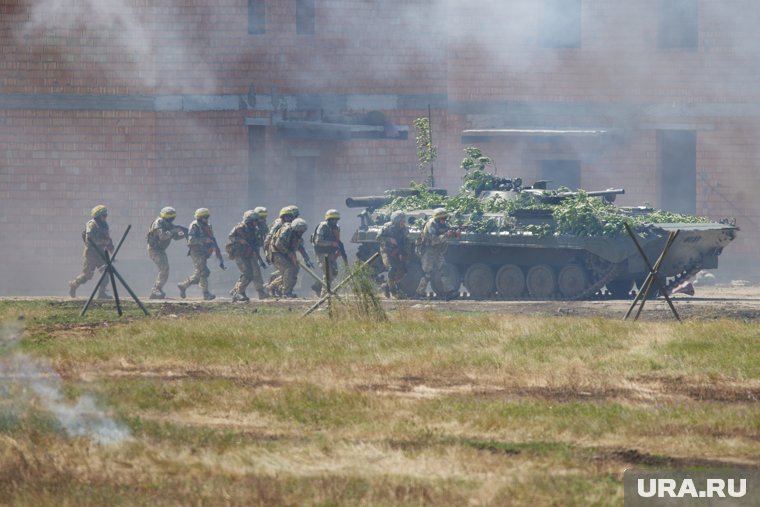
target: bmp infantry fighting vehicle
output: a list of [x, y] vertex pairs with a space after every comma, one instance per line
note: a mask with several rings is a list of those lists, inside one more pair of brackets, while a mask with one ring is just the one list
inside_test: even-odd
[[[551, 191], [546, 189], [546, 181], [523, 187], [520, 179], [503, 179], [488, 175], [485, 184], [481, 182], [459, 196], [449, 197], [444, 190], [421, 188], [391, 190], [383, 196], [355, 197], [346, 200], [347, 207], [362, 208], [360, 226], [351, 241], [359, 244], [358, 259], [365, 260], [378, 250], [377, 234], [394, 209], [404, 209], [412, 240], [416, 238], [435, 207], [446, 206], [451, 214], [452, 232], [441, 276], [430, 284], [437, 295], [459, 290], [462, 285], [472, 299], [588, 299], [598, 297], [627, 298], [642, 283], [648, 273], [647, 267], [624, 228], [623, 222], [631, 223], [646, 254], [653, 265], [664, 248], [669, 232], [678, 229], [680, 233], [667, 254], [660, 273], [668, 278], [667, 290], [692, 277], [700, 270], [716, 268], [723, 248], [734, 239], [738, 228], [727, 220], [719, 224], [695, 217], [660, 212], [647, 206], [623, 208], [611, 205], [616, 195], [625, 193], [622, 188], [592, 192]], [[401, 287], [409, 296], [413, 295], [422, 274], [419, 260], [413, 256]], [[474, 215], [461, 215], [452, 210], [463, 201], [476, 204]], [[373, 266], [379, 274], [384, 268], [378, 259]], [[599, 219], [600, 209], [611, 221]], [[457, 227], [458, 223], [470, 223], [471, 227]], [[595, 222], [592, 228], [583, 220]], [[421, 202], [427, 206], [413, 206]]]

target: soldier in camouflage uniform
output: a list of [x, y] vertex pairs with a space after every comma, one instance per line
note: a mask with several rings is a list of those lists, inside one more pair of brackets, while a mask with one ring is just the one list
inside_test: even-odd
[[190, 286], [197, 283], [202, 288], [204, 300], [211, 300], [217, 297], [208, 290], [208, 278], [210, 271], [207, 266], [207, 259], [215, 252], [217, 257], [222, 261], [221, 253], [218, 248], [209, 220], [210, 214], [209, 210], [205, 208], [199, 208], [194, 215], [195, 219], [190, 225], [188, 232], [189, 255], [193, 261], [194, 271], [192, 275], [178, 285], [181, 299], [186, 297], [186, 289]]
[[157, 266], [159, 271], [150, 295], [150, 299], [162, 299], [167, 296], [162, 290], [169, 277], [169, 264], [166, 250], [173, 239], [176, 240], [186, 237], [187, 230], [173, 223], [176, 216], [176, 210], [171, 207], [164, 207], [160, 212], [158, 217], [153, 221], [146, 238], [148, 255]]
[[[303, 256], [303, 239], [302, 237], [308, 226], [305, 220], [296, 217], [291, 223], [283, 225], [272, 240], [272, 246], [273, 250], [272, 257], [276, 267], [280, 273], [281, 283], [281, 289], [283, 297], [293, 298], [298, 297], [292, 291], [297, 281], [297, 277], [299, 269], [296, 254], [300, 250]], [[306, 255], [303, 260], [309, 265], [310, 261]]]
[[263, 262], [258, 251], [260, 247], [260, 236], [259, 223], [261, 219], [259, 213], [254, 210], [244, 212], [243, 220], [234, 227], [229, 235], [230, 242], [225, 246], [230, 258], [235, 261], [241, 273], [240, 277], [231, 291], [233, 301], [248, 302], [249, 298], [246, 294], [246, 289], [252, 280], [261, 300], [269, 297], [263, 285], [263, 281], [259, 265], [259, 261]]
[[[69, 294], [72, 298], [76, 297], [76, 289], [93, 277], [95, 270], [106, 264], [105, 260], [98, 253], [97, 249], [103, 254], [106, 250], [112, 254], [114, 250], [114, 246], [110, 236], [109, 227], [106, 221], [108, 212], [106, 206], [101, 204], [91, 209], [91, 219], [87, 222], [85, 231], [81, 234], [84, 244], [83, 256], [84, 260], [82, 273], [69, 283]], [[106, 299], [110, 297], [106, 292], [107, 284], [105, 277], [98, 288], [98, 299]]]
[[[338, 276], [338, 265], [337, 261], [338, 257], [342, 257], [345, 263], [348, 263], [343, 244], [340, 239], [340, 230], [338, 223], [340, 216], [339, 212], [334, 209], [329, 209], [325, 215], [325, 220], [318, 225], [311, 239], [317, 259], [322, 269], [323, 273], [327, 273], [328, 265], [331, 280], [336, 280]], [[312, 289], [319, 295], [324, 295], [326, 290], [325, 279], [323, 279], [323, 283], [316, 282], [312, 285]]]
[[[416, 252], [421, 261], [423, 276], [416, 291], [416, 296], [425, 296], [428, 283], [436, 277], [440, 276], [440, 271], [444, 263], [444, 256], [448, 246], [448, 236], [450, 229], [447, 223], [448, 218], [448, 214], [444, 208], [439, 208], [434, 211], [432, 216], [425, 225], [416, 243]], [[453, 294], [442, 294], [438, 296], [450, 297]]]
[[[268, 211], [266, 207], [258, 206], [253, 211], [257, 213], [259, 217], [259, 219], [256, 224], [257, 226], [257, 233], [259, 245], [264, 246], [266, 238], [268, 234], [269, 230], [267, 223]], [[266, 255], [266, 251], [264, 251], [264, 255]]]
[[[268, 260], [276, 265], [273, 255], [275, 251], [274, 244], [274, 239], [285, 224], [291, 223], [300, 216], [300, 211], [298, 207], [293, 204], [282, 209], [280, 213], [280, 218], [274, 222], [267, 236], [268, 246]], [[270, 277], [270, 282], [265, 286], [272, 295], [285, 295], [282, 289], [283, 283], [283, 278], [278, 268], [274, 270]], [[300, 237], [297, 249], [301, 254], [307, 266], [314, 267], [305, 249], [303, 239]]]
[[406, 223], [406, 215], [401, 211], [394, 211], [389, 222], [385, 223], [378, 234], [377, 239], [380, 245], [380, 251], [384, 266], [388, 270], [387, 281], [382, 287], [386, 297], [401, 297], [398, 283], [407, 273], [406, 265], [410, 258], [411, 243], [409, 237], [409, 233]]

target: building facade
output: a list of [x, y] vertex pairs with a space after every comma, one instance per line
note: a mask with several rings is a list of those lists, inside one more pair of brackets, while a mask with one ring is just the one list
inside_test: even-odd
[[[643, 204], [718, 218], [735, 216], [742, 232], [720, 260], [734, 267], [752, 262], [759, 246], [760, 208], [756, 200], [760, 103], [756, 84], [760, 58], [752, 24], [760, 8], [748, 0], [709, 2], [705, 0], [524, 0], [459, 2], [455, 0], [260, 0], [79, 2], [75, 0], [0, 0], [0, 221], [2, 294], [62, 294], [82, 262], [80, 233], [94, 204], [108, 204], [114, 236], [134, 225], [118, 261], [142, 294], [148, 287], [153, 268], [144, 251], [144, 233], [161, 206], [177, 207], [179, 223], [189, 222], [196, 207], [209, 207], [217, 236], [224, 237], [245, 209], [264, 204], [274, 215], [283, 205], [297, 203], [312, 227], [326, 208], [342, 209], [344, 235], [359, 223], [342, 204], [349, 195], [371, 195], [427, 177], [417, 169], [414, 118], [430, 115], [439, 157], [435, 164], [436, 185], [457, 190], [463, 147], [476, 144], [494, 159], [499, 173], [589, 189], [626, 188], [621, 204]], [[172, 279], [190, 269], [184, 249], [172, 246]]]

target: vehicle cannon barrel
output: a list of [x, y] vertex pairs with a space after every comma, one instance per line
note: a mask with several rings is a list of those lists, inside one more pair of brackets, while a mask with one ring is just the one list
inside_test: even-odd
[[[546, 204], [558, 204], [563, 201], [570, 198], [576, 197], [580, 193], [571, 191], [564, 192], [548, 193], [543, 190], [537, 191], [534, 189], [524, 189], [523, 191], [528, 192], [536, 199]], [[583, 193], [590, 197], [601, 197], [608, 202], [614, 202], [617, 195], [625, 194], [625, 189], [606, 189], [608, 190], [596, 191], [587, 191]]]
[[376, 208], [381, 207], [391, 202], [395, 198], [390, 196], [364, 196], [360, 197], [350, 197], [346, 199], [346, 206], [350, 208]]
[[[419, 195], [419, 191], [412, 188], [402, 188], [400, 189], [393, 189], [389, 191], [387, 195], [381, 196], [372, 196], [350, 197], [346, 199], [346, 206], [350, 208], [378, 208], [388, 204], [397, 197], [406, 197]], [[432, 188], [426, 190], [441, 195], [447, 195], [446, 189]]]

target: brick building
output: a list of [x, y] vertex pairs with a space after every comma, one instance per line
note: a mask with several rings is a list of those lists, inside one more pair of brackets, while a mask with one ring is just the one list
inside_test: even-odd
[[[112, 210], [109, 221], [117, 237], [129, 223], [135, 227], [119, 256], [122, 268], [140, 293], [145, 293], [154, 274], [141, 237], [160, 207], [173, 204], [179, 211], [178, 223], [187, 223], [196, 207], [210, 207], [217, 236], [223, 238], [245, 209], [264, 204], [274, 213], [284, 204], [298, 203], [312, 226], [327, 207], [344, 210], [346, 235], [357, 224], [342, 204], [347, 195], [373, 194], [425, 178], [416, 168], [413, 120], [432, 111], [434, 139], [441, 153], [436, 165], [437, 184], [456, 190], [463, 147], [475, 143], [495, 159], [499, 173], [593, 189], [624, 186], [623, 204], [649, 203], [664, 208], [718, 217], [735, 216], [743, 232], [720, 260], [729, 267], [752, 261], [759, 246], [760, 208], [756, 203], [760, 103], [756, 86], [760, 50], [752, 40], [760, 6], [748, 0], [638, 0], [524, 0], [459, 2], [455, 0], [129, 0], [86, 3], [76, 0], [0, 0], [0, 254], [0, 294], [61, 294], [82, 263], [80, 233], [93, 205], [103, 202]], [[173, 248], [172, 280], [191, 269], [179, 244]]]

